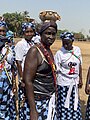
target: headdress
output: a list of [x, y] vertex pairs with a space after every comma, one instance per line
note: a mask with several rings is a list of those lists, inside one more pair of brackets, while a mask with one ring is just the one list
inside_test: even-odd
[[51, 11], [42, 11], [44, 12], [40, 12], [39, 17], [43, 23], [42, 24], [40, 31], [40, 33], [41, 35], [43, 31], [44, 31], [49, 27], [54, 27], [56, 30], [57, 32], [57, 26], [56, 21], [61, 19], [61, 18], [58, 14], [57, 12]]
[[55, 22], [52, 21], [48, 22], [44, 22], [41, 27], [40, 32], [41, 35], [48, 27], [52, 27], [56, 29], [56, 33], [57, 31], [57, 24]]
[[10, 30], [6, 32], [6, 38], [8, 38], [8, 42], [9, 42], [13, 41], [11, 42], [15, 41], [13, 40], [14, 36], [14, 33]]
[[8, 32], [7, 30], [6, 36], [7, 38], [12, 37], [14, 37], [14, 33], [10, 30]]
[[35, 25], [33, 23], [29, 22], [25, 22], [23, 23], [22, 24], [22, 29], [23, 33], [27, 28], [33, 28], [31, 29], [35, 30]]
[[74, 37], [73, 33], [69, 32], [65, 32], [60, 34], [60, 37], [63, 41], [63, 39], [66, 40], [70, 40], [74, 41], [75, 38]]
[[5, 21], [0, 21], [0, 27], [5, 27], [7, 30], [7, 25]]

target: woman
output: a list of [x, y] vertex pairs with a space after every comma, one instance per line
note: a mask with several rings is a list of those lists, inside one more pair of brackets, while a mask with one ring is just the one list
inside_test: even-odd
[[29, 22], [24, 22], [26, 23], [22, 23], [22, 27], [23, 35], [24, 39], [23, 37], [22, 40], [17, 43], [15, 47], [16, 59], [17, 66], [18, 70], [19, 86], [18, 95], [19, 93], [19, 120], [21, 119], [22, 107], [23, 107], [24, 97], [23, 90], [24, 92], [24, 84], [22, 80], [23, 76], [23, 70], [25, 58], [27, 53], [31, 46], [35, 45], [34, 44], [32, 41], [32, 39], [35, 34], [35, 27], [33, 23]]
[[85, 91], [88, 96], [87, 106], [86, 109], [86, 113], [85, 120], [90, 120], [90, 66], [88, 70], [86, 83]]
[[8, 44], [8, 39], [6, 38], [7, 26], [5, 22], [4, 21], [0, 21], [0, 120], [4, 119], [5, 120], [16, 120], [15, 101], [14, 97], [15, 97], [13, 93], [13, 77], [14, 72], [12, 72], [13, 70], [12, 66], [14, 61], [14, 58], [13, 53], [11, 49]]
[[[50, 47], [54, 42], [56, 37], [57, 29], [57, 25], [55, 22], [51, 21], [50, 21], [42, 24], [40, 31], [41, 41], [41, 43], [34, 46], [29, 49], [29, 50], [26, 57], [24, 69], [23, 78], [25, 83], [26, 97], [27, 95], [24, 107], [24, 112], [23, 116], [25, 120], [50, 120], [54, 119], [55, 120], [54, 115], [55, 115], [54, 113], [55, 109], [53, 107], [54, 107], [55, 97], [55, 74], [54, 70], [55, 70], [53, 59], [53, 55], [51, 51]], [[51, 112], [52, 114], [49, 113]], [[53, 106], [52, 105], [53, 102]], [[52, 109], [49, 109], [50, 108]]]
[[81, 52], [79, 47], [73, 45], [74, 37], [74, 35], [72, 33], [68, 32], [63, 32], [60, 37], [62, 40], [62, 45], [61, 49], [56, 52], [55, 57], [56, 70], [57, 76], [57, 120], [82, 120], [80, 108], [80, 103], [78, 97], [78, 87], [81, 88], [82, 86], [82, 61]]
[[35, 34], [35, 28], [34, 24], [26, 22], [27, 23], [22, 23], [22, 27], [23, 35], [24, 39], [23, 37], [22, 40], [17, 43], [15, 47], [16, 58], [16, 62], [18, 67], [18, 70], [20, 78], [22, 78], [22, 73], [24, 65], [25, 58], [28, 51], [33, 44], [32, 41], [32, 39]]

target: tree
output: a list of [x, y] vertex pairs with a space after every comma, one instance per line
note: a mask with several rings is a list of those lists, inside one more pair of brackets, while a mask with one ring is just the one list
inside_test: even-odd
[[3, 18], [4, 17], [7, 24], [8, 28], [9, 29], [14, 32], [18, 34], [16, 35], [20, 35], [21, 31], [21, 23], [25, 21], [26, 21], [27, 16], [29, 20], [30, 18], [28, 14], [30, 13], [26, 11], [22, 12], [24, 13], [19, 12], [21, 13], [14, 12], [16, 13], [7, 13], [3, 14]]
[[76, 40], [81, 41], [79, 40], [83, 41], [85, 39], [84, 35], [80, 32], [78, 33], [73, 33], [75, 37]]
[[57, 39], [60, 39], [60, 34], [64, 32], [65, 32], [69, 31], [65, 29], [66, 30], [58, 30], [57, 33]]

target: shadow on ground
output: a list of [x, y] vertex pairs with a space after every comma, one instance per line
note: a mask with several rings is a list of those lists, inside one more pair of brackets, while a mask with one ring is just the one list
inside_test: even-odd
[[84, 100], [80, 100], [81, 105], [81, 109], [82, 115], [83, 120], [85, 120], [85, 116], [86, 106], [86, 102]]

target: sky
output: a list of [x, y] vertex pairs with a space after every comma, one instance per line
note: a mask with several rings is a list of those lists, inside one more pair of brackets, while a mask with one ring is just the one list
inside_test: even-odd
[[8, 12], [9, 13], [19, 12], [28, 11], [31, 18], [33, 18], [38, 22], [40, 22], [39, 15], [40, 12], [46, 10], [52, 10], [56, 12], [61, 16], [61, 20], [59, 21], [57, 21], [58, 27], [58, 29], [64, 30], [66, 29], [70, 31], [71, 32], [81, 32], [85, 35], [89, 35], [90, 37], [90, 0], [2, 0], [0, 4], [0, 15], [4, 15], [3, 14]]

